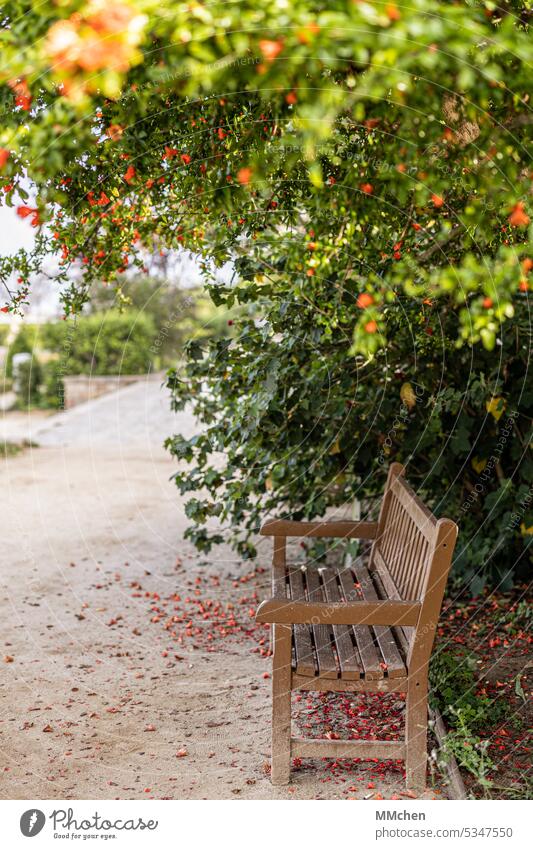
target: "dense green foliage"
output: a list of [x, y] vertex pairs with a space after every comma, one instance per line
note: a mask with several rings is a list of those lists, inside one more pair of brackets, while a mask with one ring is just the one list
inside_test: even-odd
[[[66, 311], [78, 313], [94, 279], [119, 280], [129, 266], [144, 268], [147, 254], [186, 247], [213, 263], [234, 262], [235, 285], [209, 285], [215, 305], [244, 313], [233, 325], [233, 337], [208, 344], [193, 338], [186, 372], [170, 378], [179, 406], [189, 401], [210, 432], [191, 443], [177, 436], [170, 444], [177, 455], [195, 463], [187, 475], [176, 476], [182, 491], [205, 490], [208, 497], [193, 495], [186, 510], [196, 525], [191, 534], [200, 546], [210, 544], [204, 521], [216, 514], [233, 526], [254, 529], [265, 509], [308, 516], [355, 495], [369, 502], [383, 484], [383, 467], [391, 459], [408, 460], [410, 478], [437, 510], [459, 517], [462, 531], [457, 564], [476, 590], [485, 579], [507, 582], [523, 562], [531, 531], [531, 493], [528, 277], [531, 267], [530, 67], [533, 54], [527, 0], [409, 3], [285, 0], [194, 5], [117, 0], [30, 3], [14, 0], [5, 4], [6, 27], [0, 33], [7, 64], [0, 89], [5, 109], [0, 179], [7, 199], [39, 234], [35, 253], [2, 259], [0, 274], [10, 292], [6, 310], [23, 306], [31, 273], [50, 252], [56, 257]], [[21, 202], [25, 173], [35, 182], [38, 200]], [[227, 451], [226, 463], [214, 463], [213, 452]]]
[[[533, 389], [529, 376], [528, 302], [518, 304], [515, 318], [505, 326], [497, 356], [479, 346], [472, 349], [451, 344], [457, 324], [456, 312], [408, 301], [386, 308], [391, 341], [367, 366], [345, 356], [350, 321], [328, 335], [318, 328], [315, 313], [308, 304], [288, 299], [268, 305], [265, 321], [241, 320], [232, 341], [190, 342], [187, 369], [169, 376], [178, 408], [192, 401], [195, 412], [208, 426], [205, 432], [188, 440], [178, 435], [168, 443], [176, 456], [195, 464], [175, 476], [181, 492], [207, 491], [205, 497], [192, 497], [186, 510], [197, 525], [188, 534], [204, 548], [221, 537], [205, 530], [204, 521], [214, 514], [240, 531], [240, 551], [253, 553], [246, 531], [255, 532], [268, 511], [305, 518], [321, 515], [329, 504], [342, 504], [356, 497], [369, 504], [382, 491], [389, 461], [398, 459], [407, 465], [409, 479], [439, 514], [457, 517], [461, 529], [455, 567], [477, 593], [488, 578], [493, 585], [509, 586], [515, 573], [525, 572], [527, 548], [533, 529], [533, 464], [531, 456]], [[216, 454], [222, 451], [227, 459], [223, 466]]]

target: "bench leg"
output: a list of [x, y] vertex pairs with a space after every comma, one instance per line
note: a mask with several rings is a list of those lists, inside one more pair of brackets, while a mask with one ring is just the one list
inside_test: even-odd
[[407, 697], [405, 729], [406, 743], [406, 778], [407, 788], [417, 793], [423, 793], [426, 787], [427, 747], [427, 694], [428, 686], [426, 676], [409, 679]]
[[292, 634], [290, 625], [274, 624], [273, 629], [274, 654], [273, 659], [272, 714], [272, 747], [271, 780], [274, 785], [285, 785], [289, 783], [290, 777], [291, 749], [291, 644]]

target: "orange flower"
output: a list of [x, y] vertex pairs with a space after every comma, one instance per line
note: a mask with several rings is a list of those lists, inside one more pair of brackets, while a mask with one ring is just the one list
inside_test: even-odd
[[358, 307], [365, 309], [373, 304], [374, 300], [373, 296], [368, 293], [361, 293], [358, 297], [356, 302]]
[[242, 185], [248, 185], [252, 176], [252, 169], [248, 167], [244, 167], [239, 170], [237, 174], [237, 178], [238, 182]]
[[127, 169], [124, 175], [124, 180], [129, 183], [131, 183], [134, 178], [136, 174], [136, 169], [131, 164]]
[[295, 92], [291, 90], [285, 97], [287, 104], [292, 105], [296, 104], [297, 102], [297, 96]]
[[259, 42], [259, 47], [266, 61], [271, 62], [275, 60], [283, 48], [283, 42], [280, 40], [270, 40], [264, 39]]
[[508, 219], [512, 227], [517, 227], [526, 226], [530, 223], [530, 219], [525, 210], [525, 206], [523, 202], [519, 201], [514, 207]]
[[435, 207], [438, 208], [442, 207], [444, 205], [444, 201], [443, 198], [435, 194], [432, 194], [431, 199]]
[[374, 333], [378, 330], [377, 323], [374, 321], [370, 321], [365, 324], [364, 328], [367, 333]]
[[401, 19], [401, 14], [395, 4], [391, 3], [386, 6], [386, 14], [390, 21], [396, 21]]
[[365, 183], [360, 185], [360, 188], [364, 193], [369, 195], [373, 193], [374, 189], [371, 183]]
[[124, 131], [124, 127], [118, 124], [112, 124], [106, 129], [106, 133], [112, 141], [118, 141], [122, 136]]
[[172, 148], [168, 146], [165, 146], [165, 152], [162, 157], [164, 159], [171, 159], [178, 155], [179, 151], [175, 148]]
[[483, 307], [487, 309], [491, 308], [493, 305], [493, 300], [489, 297], [485, 297], [482, 303]]
[[142, 38], [142, 34], [147, 18], [126, 2], [117, 0], [93, 0], [88, 6], [84, 14], [75, 13], [67, 19], [58, 21], [50, 27], [45, 44], [46, 53], [52, 61], [55, 69], [70, 73], [80, 71], [94, 72], [103, 69], [124, 72], [141, 58], [136, 48]]
[[16, 208], [17, 215], [21, 218], [25, 218], [31, 216], [31, 224], [34, 228], [40, 224], [39, 209], [26, 206], [20, 206]]
[[10, 151], [4, 148], [0, 148], [0, 169], [2, 169], [6, 164], [10, 156]]

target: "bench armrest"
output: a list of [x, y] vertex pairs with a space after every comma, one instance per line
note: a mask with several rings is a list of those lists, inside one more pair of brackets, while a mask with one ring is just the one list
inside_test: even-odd
[[313, 625], [324, 624], [414, 626], [418, 622], [421, 606], [420, 602], [394, 601], [385, 600], [373, 602], [360, 601], [348, 602], [317, 602], [293, 601], [286, 599], [273, 598], [259, 604], [256, 614], [256, 622], [287, 624], [306, 624]]
[[378, 527], [378, 522], [342, 521], [304, 522], [280, 519], [267, 521], [260, 529], [260, 535], [315, 537], [332, 537], [345, 538], [376, 539]]

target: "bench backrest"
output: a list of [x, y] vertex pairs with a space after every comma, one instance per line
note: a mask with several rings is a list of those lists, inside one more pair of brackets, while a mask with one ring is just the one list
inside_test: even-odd
[[370, 565], [379, 575], [390, 597], [396, 596], [404, 600], [423, 600], [434, 583], [429, 577], [434, 564], [438, 537], [443, 523], [447, 523], [451, 538], [447, 545], [448, 569], [457, 530], [453, 522], [446, 520], [437, 521], [431, 512], [405, 481], [403, 465], [394, 462], [390, 468], [379, 517], [377, 537], [372, 546]]

